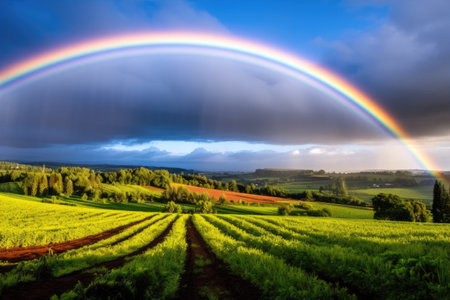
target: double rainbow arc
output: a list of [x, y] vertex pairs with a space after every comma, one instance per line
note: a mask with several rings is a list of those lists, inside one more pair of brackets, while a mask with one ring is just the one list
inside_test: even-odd
[[393, 136], [403, 143], [421, 165], [428, 170], [435, 176], [442, 179], [437, 167], [433, 161], [412, 144], [412, 140], [401, 126], [389, 114], [367, 95], [341, 77], [313, 63], [299, 57], [270, 47], [234, 37], [184, 32], [153, 32], [147, 33], [129, 34], [96, 39], [72, 45], [29, 58], [0, 71], [0, 90], [43, 73], [63, 64], [76, 63], [78, 59], [94, 56], [100, 56], [113, 52], [136, 48], [165, 46], [178, 47], [194, 47], [206, 49], [213, 49], [240, 54], [250, 57], [261, 59], [280, 65], [310, 78], [344, 97], [346, 101], [355, 106], [384, 128]]

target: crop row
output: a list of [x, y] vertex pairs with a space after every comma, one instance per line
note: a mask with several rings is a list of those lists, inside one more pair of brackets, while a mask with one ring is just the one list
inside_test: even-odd
[[186, 229], [185, 224], [188, 216], [184, 215], [176, 220], [171, 231], [162, 243], [142, 254], [135, 257], [122, 267], [98, 277], [86, 289], [79, 285], [70, 292], [61, 295], [60, 299], [66, 300], [71, 299], [107, 297], [116, 298], [145, 299], [160, 299], [173, 298], [178, 289], [180, 280], [183, 270], [187, 246], [185, 237], [186, 235]]
[[234, 239], [229, 233], [224, 230], [220, 230], [207, 221], [213, 220], [218, 221], [217, 224], [221, 221], [215, 217], [194, 215], [193, 220], [195, 225], [205, 240], [211, 247], [218, 257], [228, 264], [233, 272], [249, 280], [256, 286], [260, 288], [266, 298], [275, 299], [328, 299], [332, 298], [339, 299], [351, 299], [355, 298], [344, 289], [332, 286], [324, 281], [306, 273], [300, 269], [289, 265], [281, 259], [269, 253], [267, 253], [242, 241]]
[[[85, 269], [105, 261], [109, 261], [133, 252], [149, 243], [161, 233], [176, 216], [175, 215], [159, 214], [149, 220], [127, 229], [119, 234], [91, 245], [69, 251], [59, 255], [42, 257], [41, 259], [34, 260], [20, 263], [17, 267], [10, 272], [0, 275], [0, 280], [4, 287], [13, 286], [20, 282], [27, 282], [39, 279], [43, 276], [48, 277], [58, 277], [78, 270]], [[43, 270], [47, 271], [43, 275]]]
[[[315, 223], [306, 225], [303, 220], [295, 220], [287, 218], [275, 218], [260, 217], [256, 218], [242, 218], [266, 229], [266, 230], [289, 239], [292, 238], [300, 239], [304, 242], [320, 245], [338, 245], [344, 247], [348, 247], [372, 254], [378, 254], [390, 251], [406, 253], [410, 257], [419, 257], [434, 251], [440, 252], [445, 251], [450, 252], [450, 232], [447, 232], [440, 227], [436, 231], [436, 226], [431, 230], [422, 226], [414, 224], [405, 224], [389, 222], [371, 221], [366, 221], [367, 225], [361, 224], [360, 227], [350, 225], [347, 229], [345, 224], [325, 222], [316, 220]], [[367, 235], [370, 227], [376, 227], [380, 231], [385, 232], [382, 238], [377, 230], [373, 236]], [[388, 229], [391, 233], [389, 237], [385, 234]], [[450, 230], [450, 226], [446, 227]]]
[[[365, 253], [359, 250], [334, 244], [322, 245], [308, 243], [301, 240], [301, 236], [291, 239], [286, 239], [288, 231], [280, 226], [277, 233], [274, 228], [260, 221], [248, 222], [251, 218], [217, 217], [207, 216], [206, 219], [224, 233], [249, 246], [280, 258], [291, 265], [303, 269], [310, 273], [318, 275], [322, 278], [349, 288], [360, 296], [373, 297], [383, 299], [406, 298], [410, 299], [416, 297], [420, 299], [428, 296], [438, 299], [442, 299], [448, 291], [449, 284], [448, 269], [448, 259], [442, 249], [435, 258], [431, 255], [417, 258], [412, 258], [400, 253], [387, 252], [382, 255], [376, 255]], [[263, 228], [270, 228], [270, 232]], [[296, 237], [293, 233], [291, 237]]]
[[0, 197], [0, 248], [8, 248], [20, 246], [43, 245], [50, 243], [56, 243], [79, 238], [109, 230], [116, 227], [141, 219], [149, 215], [142, 213], [116, 212], [91, 210], [87, 209], [40, 203], [29, 201], [25, 206], [22, 201], [9, 198]]

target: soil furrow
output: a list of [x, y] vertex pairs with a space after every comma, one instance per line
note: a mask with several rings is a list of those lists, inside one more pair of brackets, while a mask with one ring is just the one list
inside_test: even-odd
[[78, 248], [95, 243], [99, 241], [113, 236], [126, 229], [150, 219], [154, 217], [153, 215], [143, 219], [96, 234], [73, 240], [57, 243], [38, 246], [22, 247], [17, 247], [6, 249], [0, 249], [0, 261], [17, 262], [39, 258], [50, 253], [57, 254], [70, 250]]
[[175, 218], [159, 236], [146, 245], [131, 253], [113, 260], [97, 264], [81, 270], [79, 270], [63, 276], [55, 278], [43, 279], [26, 283], [21, 283], [15, 286], [5, 289], [1, 295], [1, 299], [12, 299], [10, 300], [21, 299], [33, 300], [48, 299], [54, 295], [60, 295], [65, 292], [69, 291], [79, 282], [85, 287], [87, 286], [96, 278], [97, 274], [88, 272], [89, 270], [103, 268], [110, 270], [121, 267], [126, 263], [128, 258], [145, 253], [148, 250], [163, 242], [165, 238], [171, 230], [176, 219]]
[[181, 282], [181, 286], [177, 296], [180, 299], [261, 299], [261, 291], [253, 286], [251, 282], [231, 273], [228, 266], [214, 254], [195, 227], [191, 219], [186, 224], [187, 228], [186, 241], [188, 245], [186, 257], [185, 270]]

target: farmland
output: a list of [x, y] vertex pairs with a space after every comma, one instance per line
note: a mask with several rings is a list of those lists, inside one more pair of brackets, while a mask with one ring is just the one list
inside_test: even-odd
[[224, 194], [228, 202], [237, 203], [240, 201], [248, 202], [252, 203], [273, 204], [280, 202], [286, 201], [286, 199], [277, 197], [249, 194], [236, 192], [213, 189], [198, 187], [194, 186], [184, 185], [189, 191], [199, 193], [207, 192], [210, 196], [219, 199], [220, 195]]
[[[0, 228], [2, 264], [0, 270], [2, 297], [6, 299], [18, 299], [26, 296], [38, 299], [57, 295], [62, 299], [107, 296], [146, 298], [168, 298], [198, 295], [207, 298], [235, 298], [243, 294], [249, 299], [354, 299], [358, 298], [397, 299], [444, 299], [448, 294], [449, 283], [450, 224], [394, 222], [358, 219], [271, 216], [234, 214], [200, 215], [150, 213], [57, 205], [1, 196], [0, 205], [2, 215]], [[20, 258], [20, 262], [9, 259], [21, 251], [29, 254]], [[65, 243], [73, 246], [68, 248], [57, 248]], [[39, 253], [40, 246], [46, 246], [46, 251]], [[264, 210], [273, 207], [254, 207]], [[97, 238], [81, 239], [88, 236]]]
[[113, 299], [375, 299], [444, 299], [450, 291], [450, 224], [422, 223], [374, 220], [374, 207], [322, 202], [299, 193], [300, 200], [283, 197], [283, 191], [268, 185], [258, 187], [235, 182], [222, 182], [191, 174], [185, 176], [141, 168], [132, 170], [100, 172], [79, 168], [55, 169], [32, 172], [4, 172], [0, 186], [0, 290], [2, 299]]
[[429, 176], [422, 174], [414, 174], [410, 172], [385, 172], [381, 171], [334, 174], [304, 170], [283, 170], [261, 169], [251, 173], [240, 173], [232, 175], [228, 174], [210, 174], [212, 178], [220, 180], [235, 180], [249, 184], [251, 183], [260, 185], [271, 184], [282, 188], [288, 193], [300, 193], [306, 190], [317, 191], [327, 188], [334, 183], [336, 178], [342, 178], [346, 181], [349, 195], [359, 198], [369, 204], [373, 196], [380, 193], [391, 193], [396, 194], [405, 199], [418, 199], [430, 206], [432, 198], [433, 180]]

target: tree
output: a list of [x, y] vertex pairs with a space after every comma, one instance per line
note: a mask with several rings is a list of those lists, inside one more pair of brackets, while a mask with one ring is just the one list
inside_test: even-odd
[[48, 183], [47, 176], [46, 174], [41, 174], [39, 182], [39, 195], [44, 195], [47, 191], [48, 187]]
[[348, 193], [345, 181], [343, 178], [339, 178], [336, 182], [335, 187], [335, 191], [334, 189], [335, 195], [339, 196], [343, 196], [344, 197], [348, 196]]
[[59, 195], [60, 194], [63, 192], [63, 183], [61, 174], [53, 172], [54, 173], [50, 174], [48, 186], [49, 186], [49, 189], [50, 193]]
[[410, 202], [413, 208], [415, 222], [426, 222], [431, 218], [431, 214], [430, 213], [427, 209], [426, 205], [422, 202], [418, 200], [412, 200]]
[[239, 192], [239, 189], [238, 189], [236, 180], [231, 180], [231, 182], [229, 184], [229, 190], [235, 192]]
[[432, 208], [433, 222], [437, 223], [450, 222], [450, 197], [443, 183], [437, 180], [436, 180], [433, 191], [433, 201]]
[[84, 193], [81, 198], [81, 200], [86, 201], [88, 200], [88, 197], [86, 193]]
[[226, 201], [226, 196], [222, 193], [219, 198], [219, 201], [218, 199], [219, 204], [224, 204]]
[[12, 171], [10, 176], [12, 181], [15, 181], [23, 174], [19, 171], [15, 170], [13, 171]]
[[73, 193], [73, 184], [72, 179], [71, 181], [67, 175], [64, 181], [64, 185], [65, 189], [64, 192], [67, 197], [70, 197]]
[[37, 176], [33, 176], [31, 183], [31, 188], [30, 188], [31, 190], [30, 195], [32, 196], [36, 196], [38, 192], [38, 186], [39, 184]]
[[409, 201], [405, 201], [398, 196], [399, 195], [381, 193], [377, 195], [372, 199], [373, 207], [375, 211], [374, 218], [377, 219], [387, 220], [406, 221], [426, 222], [429, 217], [429, 213], [426, 208], [425, 204], [417, 200]]
[[314, 201], [314, 198], [312, 192], [310, 190], [306, 190], [305, 193], [304, 199], [302, 200], [307, 201]]

